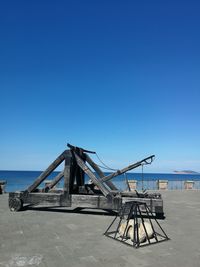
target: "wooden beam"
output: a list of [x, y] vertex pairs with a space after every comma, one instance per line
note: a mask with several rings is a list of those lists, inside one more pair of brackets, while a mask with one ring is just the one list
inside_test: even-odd
[[99, 188], [106, 197], [110, 192], [96, 177], [91, 170], [78, 155], [74, 152], [74, 153], [77, 163], [84, 172], [86, 173], [96, 186], [100, 187]]
[[65, 160], [64, 175], [64, 187], [63, 189], [65, 193], [66, 191], [69, 195], [69, 191], [70, 177], [70, 171], [72, 158], [71, 156], [67, 156]]
[[83, 152], [95, 154], [97, 152], [86, 150], [82, 148], [74, 146], [68, 143], [67, 146], [74, 151], [78, 150], [77, 149], [82, 151]]
[[47, 169], [40, 175], [32, 185], [27, 188], [27, 190], [29, 193], [36, 189], [47, 177], [50, 173], [56, 169], [58, 165], [62, 163], [66, 156], [66, 153], [70, 150], [65, 150]]
[[76, 190], [74, 186], [75, 184], [76, 173], [77, 167], [79, 167], [76, 162], [76, 160], [74, 154], [72, 153], [71, 169], [70, 172], [70, 180], [69, 191], [71, 195], [74, 191], [75, 190], [76, 192], [77, 188], [77, 183], [76, 186]]
[[77, 207], [87, 208], [100, 209], [114, 210], [118, 210], [121, 208], [122, 204], [122, 199], [121, 197], [117, 197], [109, 199], [106, 197], [102, 195], [85, 195], [73, 194], [72, 197], [72, 206]]
[[[85, 178], [84, 180], [85, 176], [84, 178], [85, 174], [84, 171], [80, 168], [81, 167], [77, 165], [76, 170], [76, 182], [79, 189], [79, 186], [84, 186], [85, 182]], [[85, 161], [85, 153], [84, 155], [83, 150], [78, 147], [77, 147], [73, 150], [83, 161], [84, 163]]]
[[[103, 178], [105, 175], [104, 174], [95, 162], [86, 154], [86, 160], [96, 172], [100, 178]], [[118, 188], [110, 181], [106, 181], [105, 184], [112, 190], [118, 190]]]
[[49, 191], [49, 189], [51, 189], [62, 179], [64, 175], [64, 171], [60, 172], [52, 181], [52, 182], [45, 187], [45, 191]]
[[146, 158], [138, 162], [128, 166], [129, 167], [126, 167], [111, 174], [103, 177], [104, 178], [98, 179], [102, 182], [108, 181], [109, 180], [115, 177], [124, 173], [140, 166], [143, 164], [149, 164], [151, 163], [147, 161], [150, 160], [152, 162], [154, 157], [156, 156], [153, 155], [151, 156]]

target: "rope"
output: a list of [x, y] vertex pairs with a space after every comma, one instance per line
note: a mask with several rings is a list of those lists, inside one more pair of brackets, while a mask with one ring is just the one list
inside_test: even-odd
[[[96, 152], [95, 154], [96, 156], [103, 166], [97, 164], [98, 167], [102, 168], [107, 170], [118, 171], [118, 169], [115, 169], [111, 168], [103, 162], [100, 158]], [[124, 179], [127, 186], [128, 191], [132, 191], [130, 189], [130, 185], [129, 187], [127, 176], [125, 171], [124, 176], [125, 179]]]
[[96, 156], [103, 166], [97, 165], [100, 167], [108, 170], [117, 171], [118, 169], [111, 168], [103, 162], [100, 158], [96, 152], [95, 154]]

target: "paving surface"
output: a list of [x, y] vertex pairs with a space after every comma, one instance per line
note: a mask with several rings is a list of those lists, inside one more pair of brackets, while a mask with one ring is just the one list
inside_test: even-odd
[[144, 267], [149, 266], [176, 267], [200, 267], [200, 191], [168, 191], [162, 193], [164, 201], [164, 207], [166, 219], [159, 221], [171, 239], [169, 241], [146, 247], [137, 249], [132, 248], [108, 238], [102, 235], [113, 218], [105, 213], [97, 214], [95, 212], [90, 214], [83, 211], [80, 213], [73, 213], [64, 209], [56, 209], [45, 211], [42, 209], [31, 209], [20, 212], [10, 212], [8, 208], [8, 195], [0, 195], [0, 266], [11, 267], [26, 266], [57, 267], [67, 266], [71, 267], [110, 266], [120, 266], [127, 267], [131, 266]]

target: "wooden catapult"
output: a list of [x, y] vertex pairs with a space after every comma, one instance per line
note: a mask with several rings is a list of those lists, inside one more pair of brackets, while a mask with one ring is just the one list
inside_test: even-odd
[[[119, 211], [124, 203], [131, 201], [139, 201], [147, 204], [150, 210], [157, 215], [162, 216], [163, 214], [163, 201], [161, 195], [158, 193], [137, 192], [136, 190], [132, 192], [126, 191], [120, 191], [111, 180], [115, 177], [142, 165], [151, 164], [155, 156], [153, 155], [110, 174], [105, 175], [97, 164], [89, 156], [90, 153], [95, 154], [95, 152], [89, 151], [82, 148], [73, 146], [68, 143], [68, 150], [66, 150], [60, 155], [54, 161], [25, 191], [9, 192], [9, 207], [11, 211], [17, 211], [22, 210], [24, 204], [35, 205], [40, 205], [68, 207], [101, 209], [109, 211]], [[45, 180], [63, 161], [64, 163], [64, 170], [59, 173], [51, 182], [50, 184], [46, 184], [43, 189], [38, 188]], [[56, 189], [55, 187], [62, 179], [64, 179], [64, 186], [60, 189]], [[85, 174], [90, 178], [89, 182], [85, 183]]]

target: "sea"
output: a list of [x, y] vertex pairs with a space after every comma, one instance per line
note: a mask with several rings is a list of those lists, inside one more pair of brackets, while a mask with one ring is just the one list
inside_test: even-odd
[[[137, 173], [131, 172], [133, 173], [127, 173], [123, 175], [118, 176], [112, 179], [112, 182], [121, 190], [128, 190], [127, 180], [137, 180], [137, 190], [153, 190], [157, 189], [157, 180], [168, 180], [168, 189], [184, 189], [184, 185], [185, 181], [193, 181], [193, 189], [200, 189], [200, 173], [196, 174], [183, 174], [161, 173]], [[40, 171], [16, 171], [0, 170], [0, 180], [6, 180], [7, 182], [5, 189], [6, 192], [10, 192], [21, 191], [26, 190], [37, 178], [42, 172]], [[54, 178], [59, 172], [54, 171], [47, 179], [50, 180]], [[63, 181], [59, 181], [58, 187], [63, 187]], [[43, 188], [44, 186], [44, 182], [38, 187]], [[89, 180], [87, 176], [85, 176], [86, 181]], [[105, 173], [106, 176], [110, 173]]]

